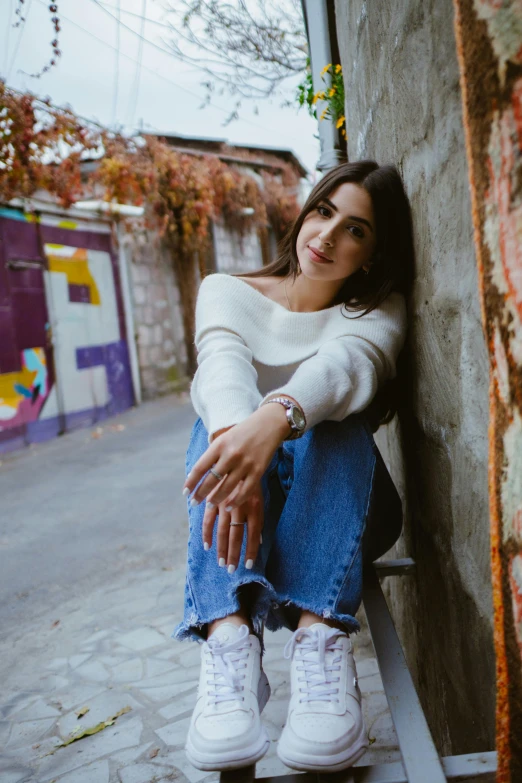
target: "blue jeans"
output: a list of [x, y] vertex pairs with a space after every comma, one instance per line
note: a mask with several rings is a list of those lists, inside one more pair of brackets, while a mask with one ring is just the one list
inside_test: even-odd
[[[252, 571], [244, 568], [245, 540], [238, 569], [231, 575], [216, 563], [216, 523], [212, 548], [205, 553], [202, 542], [202, 524], [205, 502], [192, 508], [187, 500], [189, 523], [188, 557], [183, 620], [172, 632], [173, 639], [206, 639], [207, 623], [238, 611], [241, 605], [249, 607], [255, 632], [261, 636], [264, 623], [270, 631], [285, 626], [295, 631], [302, 608], [342, 623], [348, 632], [360, 630], [355, 615], [360, 605], [364, 564], [384, 554], [399, 537], [402, 525], [401, 501], [377, 447], [364, 414], [353, 414], [340, 421], [321, 421], [297, 440], [286, 441], [277, 449], [262, 479], [264, 503], [263, 541]], [[193, 426], [186, 459], [186, 474], [208, 448], [208, 433], [199, 417]]]

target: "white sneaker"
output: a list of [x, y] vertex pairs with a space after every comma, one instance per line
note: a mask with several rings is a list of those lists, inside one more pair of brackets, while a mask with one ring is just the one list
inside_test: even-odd
[[222, 623], [202, 646], [200, 679], [196, 706], [193, 713], [185, 748], [188, 760], [197, 768], [203, 770], [226, 770], [253, 764], [263, 756], [269, 747], [269, 738], [260, 719], [260, 714], [270, 696], [270, 687], [266, 676], [261, 667], [261, 649], [259, 639], [243, 624], [240, 628], [230, 623]]
[[316, 623], [308, 628], [301, 628], [295, 631], [285, 648], [285, 657], [292, 658], [291, 669], [291, 697], [287, 720], [277, 750], [279, 757], [286, 765], [295, 769], [317, 771], [335, 771], [347, 768], [363, 755], [369, 745], [361, 709], [361, 694], [358, 684], [351, 642], [346, 633], [321, 623]]

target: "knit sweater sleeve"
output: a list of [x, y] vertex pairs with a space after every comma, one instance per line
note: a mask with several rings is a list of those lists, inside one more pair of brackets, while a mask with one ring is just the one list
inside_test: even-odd
[[196, 412], [201, 418], [208, 433], [208, 442], [217, 430], [234, 425], [247, 418], [257, 409], [261, 396], [257, 386], [257, 373], [252, 363], [252, 352], [239, 332], [237, 325], [241, 320], [234, 317], [234, 306], [242, 303], [226, 302], [217, 291], [211, 275], [204, 279], [200, 285], [196, 306], [196, 327], [195, 342], [198, 354], [197, 358], [198, 366], [190, 388], [191, 401]]
[[262, 402], [272, 396], [285, 394], [292, 397], [301, 405], [306, 417], [306, 431], [322, 420], [340, 421], [349, 415], [364, 410], [373, 399], [378, 388], [385, 380], [395, 377], [397, 357], [403, 344], [406, 330], [406, 311], [404, 299], [401, 294], [393, 294], [378, 308], [366, 316], [362, 316], [361, 322], [368, 318], [368, 327], [363, 334], [348, 334], [339, 336], [324, 343], [312, 357], [301, 363], [287, 383], [265, 395]]

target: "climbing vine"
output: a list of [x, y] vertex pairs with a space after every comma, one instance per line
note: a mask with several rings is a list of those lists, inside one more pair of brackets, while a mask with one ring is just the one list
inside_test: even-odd
[[[48, 63], [37, 73], [29, 74], [32, 78], [39, 78], [57, 64], [57, 61], [61, 54], [58, 37], [61, 29], [60, 24], [60, 20], [58, 16], [58, 5], [55, 3], [49, 3], [48, 8], [51, 15], [51, 21], [54, 33], [54, 38], [51, 42], [52, 55]], [[27, 21], [25, 0], [19, 0], [15, 12], [17, 20], [13, 25], [14, 28], [18, 28]]]

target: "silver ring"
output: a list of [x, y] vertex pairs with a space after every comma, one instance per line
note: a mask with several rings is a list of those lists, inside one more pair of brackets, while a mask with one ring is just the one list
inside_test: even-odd
[[230, 522], [230, 526], [242, 526], [248, 523], [247, 522], [246, 520], [242, 522]]
[[221, 481], [224, 477], [216, 471], [215, 471], [213, 467], [211, 467], [209, 472], [216, 478]]

